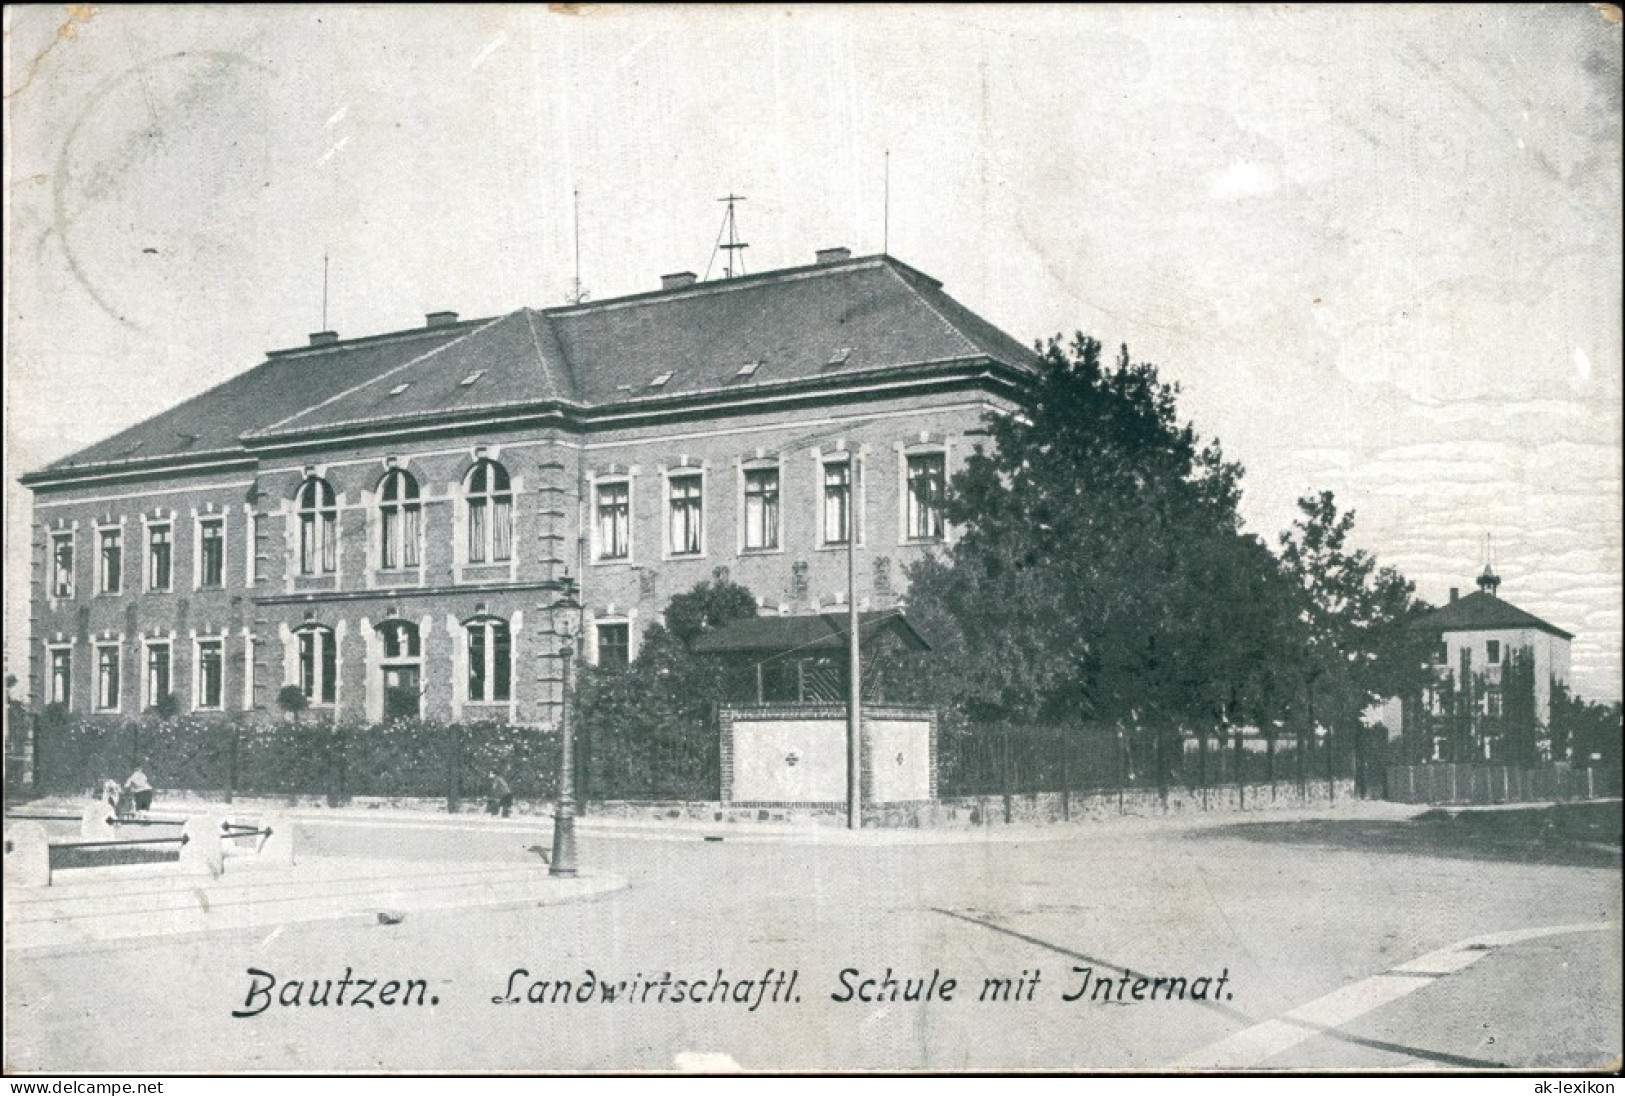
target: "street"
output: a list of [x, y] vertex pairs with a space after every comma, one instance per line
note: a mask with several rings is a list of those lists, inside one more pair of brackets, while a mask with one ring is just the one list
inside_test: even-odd
[[[1306, 1068], [1373, 1069], [1600, 1067], [1621, 1049], [1619, 868], [1338, 846], [1335, 829], [1372, 824], [1336, 818], [1309, 823], [1259, 821], [1010, 831], [994, 841], [863, 843], [736, 837], [583, 834], [583, 868], [625, 875], [628, 889], [567, 905], [416, 912], [391, 925], [359, 917], [240, 932], [7, 955], [7, 1070], [668, 1070], [692, 1065], [753, 1070]], [[540, 863], [547, 833], [335, 818], [301, 822], [301, 848], [322, 856]], [[426, 983], [425, 1001], [363, 1008], [315, 988], [344, 979]]]

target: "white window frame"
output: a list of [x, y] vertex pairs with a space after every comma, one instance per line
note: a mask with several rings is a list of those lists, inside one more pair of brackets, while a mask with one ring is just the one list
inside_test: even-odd
[[[193, 709], [197, 711], [221, 711], [225, 710], [226, 685], [225, 662], [225, 637], [220, 634], [193, 638]], [[218, 649], [218, 685], [216, 702], [212, 704], [205, 703], [204, 692], [204, 647], [212, 646]]]
[[946, 543], [948, 536], [947, 521], [941, 505], [942, 497], [938, 501], [937, 513], [940, 530], [936, 535], [912, 535], [910, 528], [915, 500], [911, 487], [910, 464], [914, 461], [926, 458], [934, 458], [940, 462], [942, 477], [940, 488], [945, 496], [948, 473], [948, 456], [945, 446], [930, 446], [903, 449], [900, 453], [898, 495], [901, 504], [899, 508], [899, 545]]
[[[329, 480], [312, 471], [302, 478], [295, 492], [293, 511], [294, 571], [298, 577], [311, 578], [337, 574], [341, 549], [339, 542], [338, 493]], [[303, 498], [307, 488], [315, 484], [316, 496], [314, 505], [306, 508]], [[321, 491], [323, 487], [333, 497], [331, 506], [321, 502]], [[305, 534], [305, 518], [311, 516], [311, 536], [308, 546]], [[331, 549], [331, 567], [327, 566], [330, 545]]]
[[[337, 705], [339, 677], [343, 674], [339, 659], [337, 630], [326, 626], [314, 625], [300, 627], [294, 631], [295, 684], [300, 687], [310, 708], [330, 709]], [[305, 690], [304, 657], [304, 642], [307, 635], [312, 641], [312, 663], [310, 689]], [[325, 671], [325, 650], [330, 646], [332, 650], [333, 678], [329, 683]], [[332, 692], [332, 700], [323, 699], [323, 693]]]
[[[69, 529], [51, 531], [49, 540], [50, 562], [50, 579], [49, 583], [50, 601], [74, 600], [77, 588], [77, 561], [76, 530]], [[61, 576], [58, 553], [58, 547], [63, 541], [67, 544], [70, 558], [66, 576], [67, 580], [66, 594], [62, 592], [58, 581]]]
[[[592, 560], [594, 564], [617, 565], [629, 564], [633, 561], [635, 518], [634, 493], [634, 478], [628, 474], [618, 474], [594, 479], [591, 485], [591, 506], [590, 518], [591, 526]], [[601, 516], [602, 497], [605, 488], [623, 488], [625, 492], [625, 552], [619, 555], [605, 556]]]
[[[464, 565], [477, 567], [514, 565], [518, 557], [516, 534], [516, 482], [511, 470], [493, 455], [486, 453], [477, 458], [462, 480], [462, 515], [460, 537], [464, 553]], [[474, 477], [483, 465], [498, 471], [507, 478], [507, 489], [496, 489], [489, 472], [484, 492], [476, 492], [473, 488]], [[496, 557], [498, 502], [506, 502], [507, 554], [501, 558]], [[485, 512], [480, 537], [475, 537], [474, 514], [482, 508]], [[476, 559], [476, 550], [481, 557]]]
[[[489, 615], [480, 615], [461, 622], [464, 648], [463, 656], [466, 668], [462, 685], [462, 704], [476, 706], [507, 706], [513, 702], [515, 690], [514, 628], [511, 622], [500, 617]], [[486, 684], [485, 693], [494, 694], [497, 679], [495, 672], [499, 664], [495, 640], [498, 628], [506, 633], [508, 646], [507, 697], [488, 695], [479, 698], [473, 697], [473, 686], [477, 678], [473, 658], [473, 636], [477, 630], [484, 635], [484, 663], [480, 668], [478, 679]]]
[[[706, 501], [707, 489], [705, 469], [700, 465], [681, 465], [663, 470], [662, 478], [664, 525], [664, 559], [681, 560], [702, 559], [707, 556], [707, 510]], [[675, 536], [676, 532], [675, 523], [678, 500], [672, 497], [677, 483], [693, 483], [698, 485], [698, 493], [693, 500], [697, 507], [697, 548], [691, 551], [679, 548]]]
[[[417, 478], [405, 467], [395, 466], [389, 468], [379, 480], [373, 507], [377, 532], [374, 556], [377, 569], [392, 573], [415, 572], [421, 569], [423, 552], [422, 534], [423, 526], [422, 487]], [[402, 485], [398, 497], [388, 501], [385, 497], [386, 488], [393, 482]], [[395, 544], [394, 561], [388, 557], [389, 535], [392, 525]]]
[[592, 665], [597, 666], [602, 665], [602, 635], [605, 628], [625, 628], [627, 639], [626, 647], [628, 667], [636, 659], [636, 631], [630, 616], [607, 616], [602, 618], [595, 618], [593, 624]]
[[255, 709], [255, 690], [257, 682], [256, 660], [259, 642], [256, 636], [244, 630], [244, 651], [243, 676], [244, 682], [243, 711], [251, 711]]
[[[164, 518], [143, 523], [143, 535], [142, 574], [145, 593], [170, 593], [174, 590], [175, 554], [175, 523], [172, 519]], [[168, 556], [164, 584], [154, 583], [154, 569], [153, 536], [159, 530], [167, 535]]]
[[[117, 641], [94, 643], [93, 648], [95, 656], [93, 666], [92, 710], [96, 712], [109, 713], [117, 713], [121, 710], [123, 693], [125, 684], [123, 670], [123, 644]], [[103, 654], [110, 651], [113, 655], [113, 666], [117, 679], [114, 690], [113, 702], [110, 706], [104, 703]]]
[[[127, 579], [126, 555], [122, 523], [96, 526], [94, 543], [97, 593], [109, 596], [121, 596], [128, 584]], [[105, 540], [108, 535], [117, 537], [119, 584], [118, 589], [108, 589], [108, 575], [105, 553]]]
[[164, 675], [168, 686], [163, 695], [174, 694], [175, 670], [174, 645], [170, 638], [157, 637], [141, 641], [141, 710], [148, 710], [156, 707], [161, 697], [153, 688], [153, 653], [161, 648], [164, 653]]
[[[227, 584], [227, 561], [229, 557], [229, 531], [226, 513], [209, 512], [197, 515], [194, 522], [195, 533], [194, 544], [194, 589], [224, 589]], [[220, 549], [219, 557], [220, 567], [219, 583], [206, 583], [206, 572], [204, 546], [206, 529], [218, 525]]]
[[[45, 666], [45, 691], [47, 704], [61, 703], [66, 711], [72, 711], [73, 667], [73, 657], [74, 645], [70, 643], [56, 644], [45, 644], [46, 655]], [[56, 671], [56, 660], [59, 655], [66, 656], [66, 677], [61, 697], [56, 695], [57, 676]]]
[[[846, 548], [849, 540], [858, 547], [863, 546], [862, 523], [856, 519], [862, 500], [860, 492], [861, 462], [854, 463], [854, 453], [844, 449], [816, 456], [817, 476], [816, 495], [818, 538], [817, 548], [824, 550], [840, 551]], [[830, 519], [828, 493], [830, 468], [843, 467], [847, 470], [845, 521], [848, 539], [834, 541], [830, 539]]]
[[[738, 551], [740, 555], [782, 553], [785, 549], [784, 468], [781, 460], [770, 458], [758, 458], [741, 462], [738, 474], [738, 498], [739, 512]], [[773, 545], [751, 546], [750, 479], [751, 475], [772, 472], [775, 480], [773, 511]]]

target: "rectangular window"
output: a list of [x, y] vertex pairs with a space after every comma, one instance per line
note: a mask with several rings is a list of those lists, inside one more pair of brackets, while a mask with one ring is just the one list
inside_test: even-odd
[[597, 504], [599, 539], [599, 560], [628, 559], [630, 544], [630, 517], [629, 484], [625, 482], [601, 484], [597, 491]]
[[670, 530], [669, 552], [674, 555], [698, 555], [702, 550], [703, 511], [702, 506], [702, 477], [698, 475], [685, 475], [680, 477], [674, 476], [669, 481]]
[[203, 521], [200, 526], [200, 557], [199, 586], [206, 588], [217, 588], [223, 586], [223, 571], [225, 555], [225, 531], [223, 519], [216, 518]]
[[54, 598], [67, 599], [74, 597], [74, 535], [70, 532], [54, 534], [52, 538], [52, 588]]
[[468, 629], [469, 675], [469, 701], [474, 702], [492, 701], [505, 702], [511, 698], [511, 635], [506, 624], [498, 620], [472, 623]]
[[65, 709], [71, 706], [72, 651], [66, 648], [51, 649], [49, 653], [50, 663], [47, 702], [62, 705]]
[[147, 645], [146, 707], [157, 707], [170, 693], [170, 646], [166, 643]]
[[617, 623], [600, 623], [596, 625], [597, 641], [597, 665], [602, 668], [625, 669], [630, 663], [630, 643], [629, 624], [625, 622]]
[[776, 549], [779, 545], [779, 473], [777, 468], [749, 470], [745, 471], [745, 528], [744, 545], [746, 549]]
[[335, 702], [337, 673], [336, 652], [333, 633], [323, 628], [313, 628], [299, 633], [300, 687], [308, 702], [315, 704], [331, 704]]
[[824, 544], [847, 544], [851, 493], [851, 464], [847, 461], [825, 463], [824, 468]]
[[161, 592], [169, 591], [171, 585], [172, 553], [171, 527], [167, 524], [149, 526], [148, 531], [148, 554], [147, 587], [148, 591]]
[[122, 589], [122, 531], [118, 529], [105, 529], [100, 532], [100, 591], [105, 594], [120, 594]]
[[116, 646], [104, 646], [97, 649], [97, 678], [96, 709], [104, 711], [116, 711], [120, 704], [121, 650]]
[[203, 709], [218, 709], [222, 707], [223, 687], [223, 641], [215, 639], [198, 641], [196, 670], [197, 690], [196, 707]]
[[1486, 656], [1488, 665], [1500, 665], [1502, 656], [1501, 642], [1497, 640], [1488, 640], [1486, 643]]
[[909, 456], [906, 463], [907, 486], [906, 501], [906, 537], [911, 540], [939, 540], [944, 535], [943, 500], [945, 489], [945, 455], [940, 453]]

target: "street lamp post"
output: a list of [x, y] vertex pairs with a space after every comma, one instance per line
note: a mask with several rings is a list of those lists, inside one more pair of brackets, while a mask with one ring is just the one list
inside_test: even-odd
[[[569, 613], [578, 607], [574, 595], [575, 581], [566, 576], [560, 598], [554, 605], [555, 632], [562, 640], [557, 654], [561, 661], [560, 732], [560, 754], [552, 850], [549, 869], [550, 876], [571, 877], [577, 875], [577, 850], [575, 834], [575, 817], [573, 727], [570, 717], [572, 668], [576, 650], [576, 637], [569, 623]], [[558, 612], [565, 613], [565, 625], [560, 629], [555, 618]]]

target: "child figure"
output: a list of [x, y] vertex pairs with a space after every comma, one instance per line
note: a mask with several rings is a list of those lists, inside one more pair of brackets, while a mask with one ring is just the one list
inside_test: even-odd
[[144, 763], [139, 765], [125, 783], [125, 790], [133, 800], [134, 813], [139, 817], [145, 817], [147, 811], [150, 807], [154, 792], [153, 788], [144, 772]]
[[122, 819], [127, 817], [131, 814], [133, 805], [131, 798], [116, 780], [108, 779], [103, 782], [101, 800], [115, 818]]

